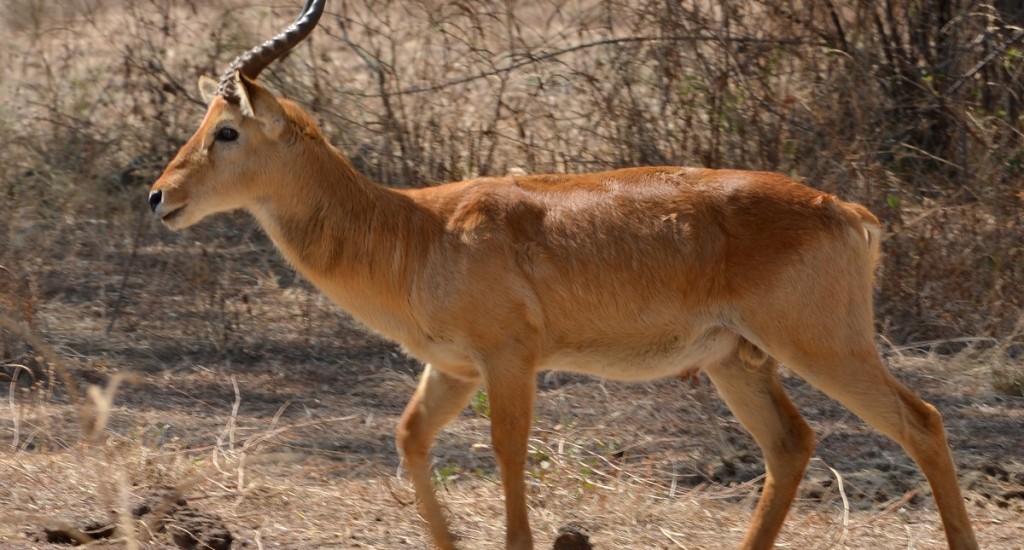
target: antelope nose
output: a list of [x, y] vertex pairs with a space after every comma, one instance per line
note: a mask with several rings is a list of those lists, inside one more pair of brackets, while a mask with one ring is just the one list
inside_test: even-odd
[[157, 208], [160, 204], [162, 200], [162, 190], [155, 190], [150, 193], [149, 198], [149, 204], [152, 211], [155, 212]]

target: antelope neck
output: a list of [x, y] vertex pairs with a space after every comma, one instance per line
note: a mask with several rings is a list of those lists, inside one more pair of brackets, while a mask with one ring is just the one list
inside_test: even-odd
[[304, 276], [364, 323], [386, 335], [399, 336], [393, 333], [410, 318], [408, 299], [415, 277], [416, 266], [422, 264], [430, 248], [430, 236], [441, 223], [406, 196], [373, 182], [355, 170], [343, 156], [327, 143], [318, 140], [290, 164], [291, 172], [282, 175], [268, 197], [250, 209], [276, 245]]

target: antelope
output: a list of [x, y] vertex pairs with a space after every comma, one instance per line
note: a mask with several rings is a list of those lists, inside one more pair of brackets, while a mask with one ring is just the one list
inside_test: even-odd
[[198, 86], [209, 107], [199, 127], [152, 187], [148, 204], [170, 230], [182, 230], [215, 213], [238, 209], [250, 211], [293, 267], [346, 311], [426, 364], [418, 386], [397, 425], [396, 440], [433, 543], [444, 550], [457, 547], [431, 480], [429, 454], [436, 433], [464, 408], [481, 385], [490, 397], [492, 443], [505, 495], [506, 549], [533, 549], [523, 474], [538, 371], [556, 369], [628, 381], [647, 381], [702, 369], [763, 452], [767, 473], [742, 549], [772, 548], [815, 446], [814, 434], [784, 392], [777, 372], [780, 362], [901, 445], [927, 475], [950, 549], [977, 549], [939, 412], [896, 380], [885, 367], [874, 343], [872, 288], [880, 248], [881, 224], [868, 210], [774, 173], [677, 167], [642, 167], [595, 173], [483, 177], [426, 188], [394, 189], [376, 184], [357, 171], [326, 139], [311, 116], [290, 100], [278, 98], [256, 80], [262, 70], [308, 36], [322, 15], [325, 0], [307, 0], [299, 17], [280, 34], [236, 59], [218, 81], [203, 76]]

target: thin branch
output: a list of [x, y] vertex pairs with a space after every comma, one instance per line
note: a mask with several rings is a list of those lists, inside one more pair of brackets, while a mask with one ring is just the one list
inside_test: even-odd
[[1006, 42], [992, 51], [981, 60], [973, 67], [961, 76], [940, 95], [941, 99], [952, 95], [965, 83], [970, 79], [985, 66], [991, 62], [997, 57], [1002, 54], [1012, 45], [1024, 38], [1024, 28], [1017, 30]]
[[[741, 37], [724, 37], [700, 34], [692, 35], [662, 36], [655, 37], [639, 36], [603, 39], [579, 44], [540, 54], [523, 53], [516, 56], [524, 59], [505, 66], [434, 84], [408, 87], [387, 95], [396, 96], [432, 92], [513, 71], [525, 66], [550, 61], [567, 54], [598, 47], [655, 42], [709, 42], [778, 45], [824, 47], [830, 47], [826, 42], [813, 42], [800, 39], [788, 39]], [[342, 38], [373, 70], [379, 70], [377, 64], [368, 60], [364, 51], [350, 40], [346, 34]], [[370, 98], [380, 98], [383, 94], [351, 92], [353, 96]]]

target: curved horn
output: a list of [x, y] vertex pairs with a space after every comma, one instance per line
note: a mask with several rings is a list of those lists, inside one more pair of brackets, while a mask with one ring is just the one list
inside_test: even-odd
[[231, 64], [221, 79], [221, 92], [227, 92], [233, 88], [234, 74], [238, 72], [250, 79], [255, 79], [263, 69], [304, 40], [316, 26], [324, 10], [326, 0], [306, 0], [304, 8], [296, 20], [283, 31], [277, 35], [236, 58]]

